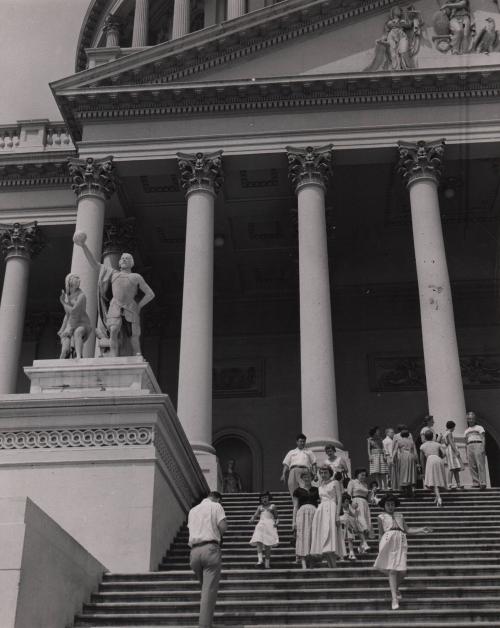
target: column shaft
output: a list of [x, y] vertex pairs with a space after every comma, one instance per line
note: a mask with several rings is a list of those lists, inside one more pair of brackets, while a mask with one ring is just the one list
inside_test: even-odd
[[16, 393], [16, 388], [20, 355], [22, 343], [30, 262], [29, 258], [24, 256], [13, 256], [7, 258], [6, 263], [4, 281], [0, 306], [0, 394]]
[[140, 47], [148, 45], [149, 8], [149, 0], [136, 0], [134, 18], [132, 41], [132, 47]]
[[187, 204], [186, 248], [185, 259], [179, 374], [179, 382], [177, 412], [187, 436], [193, 448], [212, 452], [212, 367], [213, 305], [213, 247], [214, 219], [214, 195], [201, 189], [189, 194]]
[[307, 437], [310, 446], [333, 442], [338, 443], [338, 427], [333, 346], [328, 258], [324, 193], [323, 186], [312, 184], [301, 187], [298, 192], [299, 277], [300, 297], [301, 394], [302, 428]]
[[465, 417], [466, 413], [456, 334], [450, 281], [448, 271], [440, 214], [436, 180], [431, 178], [422, 178], [410, 183], [410, 198], [416, 263], [419, 292], [424, 355], [429, 411], [434, 417], [438, 431], [444, 431], [446, 421], [453, 420], [457, 425], [456, 430], [460, 435], [466, 427]]
[[246, 0], [227, 0], [227, 20], [230, 20], [236, 18], [245, 14], [246, 4]]
[[176, 39], [182, 37], [190, 32], [190, 0], [175, 0], [173, 18], [172, 39]]
[[[82, 231], [87, 234], [87, 244], [95, 259], [99, 260], [101, 256], [105, 210], [105, 199], [102, 194], [80, 194], [77, 203], [77, 209], [76, 232]], [[81, 247], [74, 245], [70, 272], [79, 276], [81, 281], [81, 288], [86, 296], [87, 310], [92, 326], [92, 334], [84, 346], [84, 357], [94, 357], [95, 349], [95, 336], [94, 332], [97, 320], [97, 290], [98, 272], [91, 267], [85, 256]]]

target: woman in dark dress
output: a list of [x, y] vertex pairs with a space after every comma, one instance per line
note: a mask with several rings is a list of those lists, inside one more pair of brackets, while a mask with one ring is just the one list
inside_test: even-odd
[[318, 488], [311, 485], [312, 477], [311, 472], [305, 471], [300, 476], [302, 485], [293, 492], [293, 515], [292, 528], [296, 533], [296, 556], [301, 562], [302, 568], [305, 569], [309, 566], [312, 535], [312, 523], [319, 500]]

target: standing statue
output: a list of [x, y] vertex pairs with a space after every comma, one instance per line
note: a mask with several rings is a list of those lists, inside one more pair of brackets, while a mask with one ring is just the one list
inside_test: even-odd
[[406, 70], [415, 68], [414, 58], [420, 49], [423, 22], [420, 13], [411, 5], [403, 10], [400, 6], [396, 6], [391, 9], [389, 17], [384, 26], [384, 36], [376, 41], [375, 55], [372, 63], [364, 71], [387, 70]]
[[229, 459], [227, 464], [227, 468], [226, 472], [223, 477], [223, 493], [242, 493], [242, 486], [241, 479], [239, 475], [235, 470], [236, 462], [234, 459]]
[[[141, 356], [140, 341], [140, 310], [154, 298], [155, 294], [140, 274], [132, 272], [134, 261], [132, 255], [124, 252], [119, 261], [119, 271], [97, 262], [86, 244], [86, 234], [82, 232], [75, 232], [73, 239], [74, 243], [82, 248], [84, 253], [92, 268], [99, 271], [98, 284], [98, 311], [99, 319], [96, 333], [98, 337], [106, 336], [109, 340], [110, 349], [109, 356], [114, 357], [128, 354], [125, 344], [127, 337], [130, 342], [132, 354]], [[140, 290], [144, 296], [137, 302], [136, 298]], [[107, 293], [110, 288], [112, 296], [110, 301], [107, 297]]]
[[436, 35], [433, 39], [436, 43], [437, 49], [444, 53], [450, 50], [452, 54], [459, 55], [471, 52], [472, 43], [475, 27], [471, 15], [469, 0], [447, 0], [440, 6], [440, 10], [434, 15], [434, 28]]
[[82, 358], [83, 352], [83, 346], [90, 334], [91, 330], [91, 322], [86, 311], [86, 299], [85, 295], [80, 288], [80, 278], [74, 274], [68, 274], [65, 279], [65, 289], [61, 291], [59, 299], [65, 311], [65, 316], [61, 327], [58, 333], [61, 340], [61, 350], [60, 359], [70, 358], [73, 353], [78, 358]]

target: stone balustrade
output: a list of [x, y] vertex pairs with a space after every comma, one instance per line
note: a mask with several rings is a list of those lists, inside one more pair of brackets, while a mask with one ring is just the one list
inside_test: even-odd
[[4, 153], [20, 153], [65, 150], [65, 151], [75, 149], [66, 124], [59, 122], [52, 122], [44, 119], [40, 120], [19, 121], [14, 125], [4, 125], [0, 126], [0, 155]]

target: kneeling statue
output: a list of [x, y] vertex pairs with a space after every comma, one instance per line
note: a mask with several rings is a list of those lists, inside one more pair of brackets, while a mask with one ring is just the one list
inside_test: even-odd
[[91, 322], [86, 311], [86, 299], [85, 295], [80, 288], [80, 277], [74, 274], [68, 274], [65, 279], [65, 289], [61, 291], [59, 299], [65, 311], [65, 316], [61, 327], [58, 333], [61, 340], [61, 350], [60, 359], [65, 359], [74, 356], [77, 358], [82, 358], [83, 346], [90, 334], [91, 330]]

